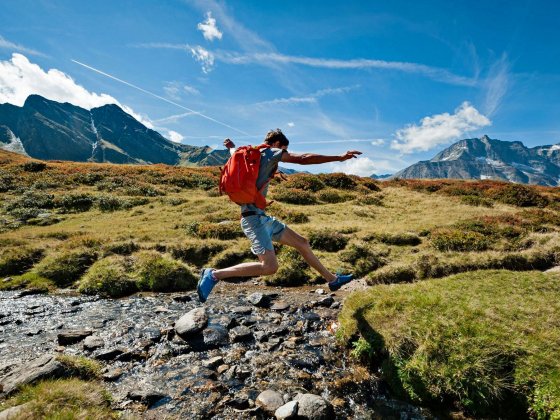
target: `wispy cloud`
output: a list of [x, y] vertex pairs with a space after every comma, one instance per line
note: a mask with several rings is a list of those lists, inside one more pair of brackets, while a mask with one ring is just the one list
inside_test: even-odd
[[376, 146], [380, 146], [385, 144], [385, 140], [383, 139], [375, 139], [371, 141], [371, 145]]
[[203, 34], [204, 38], [209, 41], [213, 41], [215, 39], [222, 39], [222, 33], [217, 27], [216, 23], [216, 19], [212, 17], [212, 14], [209, 10], [206, 14], [206, 20], [203, 22], [198, 24], [197, 27]]
[[359, 85], [353, 85], [355, 86], [350, 86], [335, 88], [330, 88], [319, 90], [311, 94], [304, 96], [296, 96], [285, 98], [279, 98], [267, 101], [264, 101], [254, 104], [258, 106], [281, 104], [304, 103], [316, 103], [319, 98], [330, 95], [335, 95], [345, 93], [359, 88]]
[[160, 118], [162, 119], [153, 120], [153, 123], [158, 124], [173, 123], [178, 121], [183, 118], [188, 117], [186, 116], [196, 115], [196, 113], [194, 112], [187, 112], [179, 114], [173, 115], [172, 115], [168, 117]]
[[221, 51], [216, 51], [214, 54], [216, 60], [232, 64], [242, 65], [243, 64], [268, 64], [272, 62], [287, 64], [294, 64], [312, 67], [335, 69], [370, 69], [393, 70], [409, 73], [414, 73], [421, 74], [435, 80], [451, 84], [460, 85], [472, 86], [476, 84], [476, 80], [468, 77], [456, 75], [448, 71], [448, 70], [416, 63], [408, 62], [388, 61], [372, 59], [357, 59], [343, 60], [335, 59], [306, 57], [286, 55], [277, 53], [263, 53], [243, 54]]
[[490, 68], [488, 75], [484, 83], [486, 91], [484, 105], [484, 111], [487, 116], [491, 117], [497, 112], [502, 103], [503, 99], [507, 93], [511, 83], [510, 64], [505, 53]]
[[13, 50], [30, 55], [40, 56], [45, 57], [47, 57], [47, 55], [33, 49], [28, 48], [16, 43], [10, 41], [6, 39], [0, 35], [0, 48], [5, 49]]
[[181, 142], [184, 138], [184, 136], [177, 132], [172, 130], [168, 130], [167, 134], [169, 139], [174, 142], [177, 143], [181, 143]]
[[200, 46], [195, 46], [190, 48], [190, 51], [194, 59], [201, 64], [202, 69], [204, 73], [209, 73], [212, 69], [214, 65], [215, 58], [213, 53]]
[[171, 82], [166, 82], [163, 89], [167, 97], [171, 99], [176, 101], [180, 100], [182, 94], [197, 95], [201, 93], [195, 88], [191, 86], [182, 84], [181, 82], [175, 81]]
[[463, 134], [486, 126], [491, 125], [491, 121], [468, 102], [464, 102], [456, 109], [454, 114], [445, 113], [424, 117], [421, 121], [420, 125], [413, 124], [397, 131], [390, 147], [405, 153], [411, 153], [417, 151], [427, 151], [437, 146], [448, 143], [453, 140], [458, 140]]
[[343, 162], [332, 164], [331, 169], [334, 172], [340, 172], [362, 176], [370, 176], [374, 174], [391, 173], [396, 171], [395, 163], [388, 160], [373, 160], [367, 157], [359, 157], [361, 158], [351, 159]]

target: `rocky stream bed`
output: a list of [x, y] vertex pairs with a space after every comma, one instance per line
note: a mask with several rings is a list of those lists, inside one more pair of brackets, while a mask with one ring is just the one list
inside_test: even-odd
[[195, 419], [290, 418], [381, 418], [410, 419], [431, 418], [429, 414], [417, 408], [389, 398], [381, 379], [347, 357], [349, 351], [339, 346], [335, 338], [336, 320], [345, 292], [332, 293], [312, 287], [291, 289], [270, 288], [249, 283], [220, 285], [205, 305], [199, 303], [194, 292], [178, 294], [141, 294], [119, 300], [77, 295], [73, 290], [47, 295], [12, 291], [0, 293], [0, 393], [9, 394], [21, 381], [54, 374], [57, 354], [81, 355], [100, 361], [104, 365], [103, 376], [106, 387], [113, 396], [113, 408], [146, 419], [181, 418]]

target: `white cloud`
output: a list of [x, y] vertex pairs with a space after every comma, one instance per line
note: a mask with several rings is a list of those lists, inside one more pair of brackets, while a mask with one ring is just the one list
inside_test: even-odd
[[27, 48], [19, 44], [14, 43], [0, 36], [0, 48], [5, 49], [14, 50], [31, 55], [41, 56], [46, 57], [46, 55], [33, 49]]
[[184, 92], [191, 95], [199, 95], [200, 93], [200, 91], [194, 87], [188, 85], [184, 85], [183, 88]]
[[207, 50], [200, 46], [195, 46], [193, 47], [189, 47], [192, 55], [195, 60], [201, 63], [202, 69], [204, 73], [208, 73], [213, 69], [215, 59], [213, 53]]
[[210, 10], [206, 14], [206, 20], [203, 22], [198, 24], [197, 27], [203, 34], [204, 38], [209, 41], [213, 41], [215, 39], [222, 39], [222, 32], [217, 28], [216, 23], [216, 19], [212, 17]]
[[288, 122], [287, 125], [288, 127], [293, 128], [295, 125], [295, 123], [293, 122]]
[[352, 174], [362, 176], [369, 176], [375, 173], [378, 174], [382, 173], [393, 172], [394, 168], [389, 161], [385, 160], [381, 161], [374, 161], [366, 157], [359, 157], [361, 158], [351, 159], [343, 162], [332, 164], [332, 172], [343, 172], [347, 174]]
[[385, 144], [385, 140], [383, 139], [373, 139], [375, 140], [371, 141], [371, 145], [376, 146], [380, 146]]
[[130, 108], [122, 104], [110, 95], [91, 92], [75, 82], [70, 76], [56, 69], [45, 71], [39, 66], [30, 62], [23, 54], [13, 53], [11, 60], [0, 61], [0, 103], [10, 103], [21, 107], [29, 95], [36, 94], [58, 102], [67, 102], [89, 110], [93, 108], [108, 104], [116, 104], [139, 121], [148, 127], [154, 128], [149, 119], [136, 113]]
[[395, 138], [392, 142], [391, 147], [404, 153], [411, 153], [417, 151], [426, 151], [443, 144], [446, 144], [453, 140], [457, 140], [467, 132], [491, 125], [491, 121], [487, 117], [482, 114], [468, 102], [464, 102], [456, 109], [454, 114], [445, 113], [424, 117], [421, 121], [420, 125], [413, 124], [399, 130], [395, 134]]
[[172, 130], [168, 130], [168, 138], [172, 141], [178, 143], [180, 143], [184, 138], [184, 136], [177, 132]]

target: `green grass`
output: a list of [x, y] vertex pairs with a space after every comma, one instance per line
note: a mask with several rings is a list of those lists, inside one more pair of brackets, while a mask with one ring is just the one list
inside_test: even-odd
[[[560, 346], [560, 275], [537, 272], [513, 272], [503, 270], [466, 273], [437, 280], [390, 286], [380, 285], [363, 292], [351, 295], [346, 301], [340, 317], [343, 338], [347, 340], [362, 338], [372, 346], [385, 377], [394, 391], [417, 402], [435, 405], [443, 403], [456, 404], [476, 416], [495, 416], [498, 412], [507, 417], [508, 409], [523, 409], [539, 418], [560, 418], [560, 362], [557, 351]], [[357, 348], [364, 347], [362, 342]]]
[[119, 416], [110, 409], [111, 397], [98, 382], [89, 382], [73, 378], [72, 379], [54, 380], [43, 381], [35, 385], [23, 387], [18, 394], [0, 404], [0, 410], [27, 403], [23, 412], [17, 416], [22, 419], [44, 419], [55, 420], [78, 419], [115, 419]]

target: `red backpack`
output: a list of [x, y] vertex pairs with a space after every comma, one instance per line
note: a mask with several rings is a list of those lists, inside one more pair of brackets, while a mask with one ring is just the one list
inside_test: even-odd
[[221, 171], [221, 175], [219, 188], [221, 194], [226, 193], [232, 201], [238, 204], [253, 204], [258, 208], [264, 210], [267, 205], [266, 200], [262, 192], [267, 183], [258, 191], [256, 183], [259, 173], [261, 155], [261, 151], [270, 146], [263, 144], [258, 146], [242, 146], [236, 149], [234, 153], [229, 159]]

